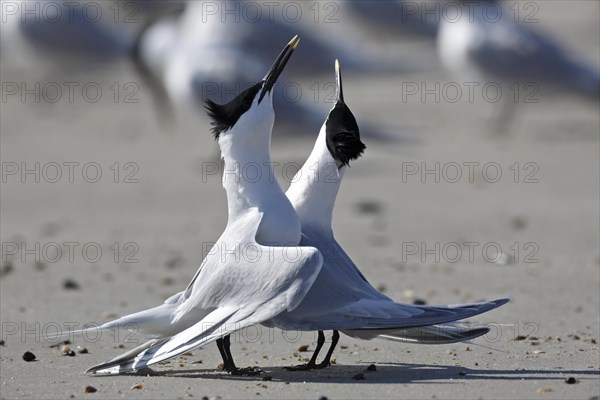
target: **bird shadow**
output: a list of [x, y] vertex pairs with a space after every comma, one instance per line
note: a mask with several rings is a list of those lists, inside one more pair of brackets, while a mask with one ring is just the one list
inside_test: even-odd
[[272, 366], [262, 367], [262, 374], [250, 376], [236, 376], [212, 369], [197, 369], [154, 371], [147, 375], [180, 378], [247, 381], [253, 382], [268, 381], [272, 382], [295, 383], [309, 382], [316, 383], [372, 383], [383, 384], [414, 383], [447, 384], [450, 379], [457, 382], [464, 381], [516, 381], [529, 380], [542, 381], [563, 380], [568, 377], [573, 376], [580, 380], [593, 379], [600, 375], [600, 371], [592, 370], [528, 369], [523, 368], [514, 370], [498, 369], [468, 368], [463, 366], [394, 363], [376, 363], [376, 372], [367, 370], [368, 366], [375, 363], [364, 362], [359, 364], [347, 365], [337, 364], [321, 370], [299, 371], [289, 371], [280, 366]]

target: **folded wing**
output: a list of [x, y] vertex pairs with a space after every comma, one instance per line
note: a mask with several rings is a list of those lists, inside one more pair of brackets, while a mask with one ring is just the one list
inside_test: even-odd
[[[316, 248], [308, 247], [272, 247], [260, 245], [254, 242], [250, 244], [256, 251], [252, 261], [241, 262], [233, 258], [218, 261], [219, 273], [214, 273], [210, 259], [186, 292], [187, 300], [181, 303], [175, 317], [183, 318], [196, 308], [214, 310], [202, 319], [188, 328], [170, 337], [150, 341], [127, 353], [107, 362], [90, 368], [87, 372], [112, 373], [110, 374], [132, 372], [178, 355], [216, 340], [244, 328], [267, 320], [286, 310], [292, 310], [301, 302], [316, 278], [322, 266], [322, 256]], [[258, 253], [261, 257], [255, 258]]]

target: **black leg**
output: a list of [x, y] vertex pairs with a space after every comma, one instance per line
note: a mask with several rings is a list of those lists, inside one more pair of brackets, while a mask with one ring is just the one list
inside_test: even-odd
[[318, 331], [318, 337], [317, 346], [310, 360], [307, 364], [299, 365], [292, 367], [287, 367], [284, 369], [291, 371], [304, 371], [317, 368], [316, 361], [317, 357], [325, 341], [325, 336], [323, 331]]
[[324, 360], [319, 364], [315, 367], [318, 369], [321, 369], [331, 365], [331, 357], [340, 337], [339, 332], [336, 330], [333, 331], [332, 341], [331, 345]]
[[230, 335], [228, 335], [223, 338], [222, 344], [223, 348], [222, 358], [227, 359], [227, 363], [224, 369], [229, 372], [233, 375], [259, 375], [263, 371], [253, 367], [241, 368], [237, 368], [234, 362], [230, 349]]
[[224, 344], [224, 340], [225, 339], [221, 338], [216, 340], [216, 343], [220, 353], [223, 360], [223, 370], [229, 372], [230, 372], [231, 369], [230, 362], [225, 351]]

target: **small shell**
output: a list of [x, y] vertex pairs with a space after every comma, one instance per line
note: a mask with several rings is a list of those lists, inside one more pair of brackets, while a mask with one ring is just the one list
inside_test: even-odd
[[97, 389], [95, 387], [91, 386], [86, 386], [84, 389], [84, 393], [89, 394], [89, 393], [93, 393], [97, 392]]

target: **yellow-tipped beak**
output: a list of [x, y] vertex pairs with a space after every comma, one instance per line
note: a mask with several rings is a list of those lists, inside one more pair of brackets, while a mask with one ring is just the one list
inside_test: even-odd
[[267, 73], [264, 79], [264, 84], [258, 101], [259, 105], [265, 95], [270, 92], [281, 73], [285, 67], [294, 50], [296, 49], [300, 40], [297, 35], [292, 38], [284, 48], [277, 58], [272, 66]]

